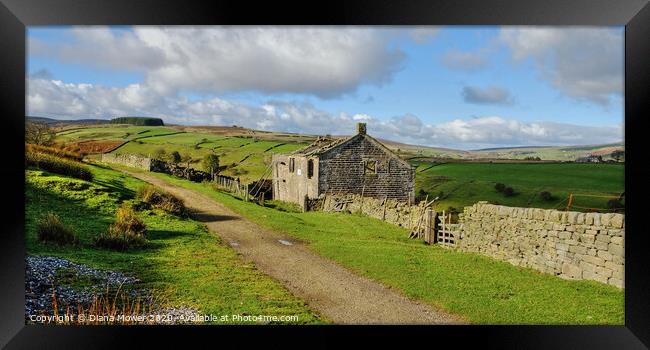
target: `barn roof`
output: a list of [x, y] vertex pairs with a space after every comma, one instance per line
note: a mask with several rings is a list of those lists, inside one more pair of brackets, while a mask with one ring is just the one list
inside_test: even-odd
[[295, 151], [291, 154], [310, 156], [308, 155], [318, 155], [322, 154], [331, 149], [341, 144], [346, 142], [352, 138], [340, 138], [322, 137], [318, 137], [313, 143], [303, 148]]
[[359, 127], [361, 131], [357, 134], [350, 137], [344, 138], [318, 137], [316, 141], [304, 148], [295, 151], [291, 154], [305, 156], [320, 156], [332, 150], [357, 138], [362, 137], [378, 146], [379, 148], [383, 149], [386, 153], [391, 155], [400, 162], [408, 166], [412, 166], [407, 161], [401, 158], [395, 153], [383, 144], [365, 133], [365, 124]]

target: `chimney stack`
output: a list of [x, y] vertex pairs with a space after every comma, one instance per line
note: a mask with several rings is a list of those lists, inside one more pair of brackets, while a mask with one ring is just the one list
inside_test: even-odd
[[366, 123], [357, 123], [357, 128], [358, 134], [366, 134]]

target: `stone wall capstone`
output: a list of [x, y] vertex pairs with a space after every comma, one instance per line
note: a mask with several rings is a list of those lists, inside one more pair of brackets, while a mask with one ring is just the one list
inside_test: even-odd
[[624, 288], [624, 242], [625, 232], [624, 215], [615, 213], [588, 213], [530, 208], [509, 207], [481, 202], [464, 208], [464, 212], [459, 215], [459, 224], [457, 242], [458, 249], [462, 251], [475, 252], [508, 262], [517, 266], [527, 267], [568, 279], [583, 279], [592, 280]]

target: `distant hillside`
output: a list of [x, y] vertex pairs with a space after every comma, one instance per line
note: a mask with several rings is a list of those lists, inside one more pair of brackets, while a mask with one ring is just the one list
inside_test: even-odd
[[519, 147], [493, 148], [470, 151], [472, 157], [480, 159], [482, 158], [503, 159], [522, 159], [538, 157], [543, 160], [549, 160], [572, 161], [578, 158], [593, 155], [599, 155], [606, 159], [610, 158], [613, 151], [624, 151], [624, 143], [614, 143], [612, 144], [572, 146], [537, 146]]
[[509, 150], [520, 149], [524, 149], [531, 148], [529, 149], [540, 148], [545, 148], [554, 147], [552, 146], [514, 146], [512, 147], [504, 147], [484, 148], [475, 150], [471, 150], [474, 152], [489, 151], [498, 151]]
[[119, 117], [111, 119], [110, 124], [127, 124], [139, 126], [164, 126], [163, 120], [159, 118], [143, 117]]
[[42, 123], [51, 124], [70, 125], [68, 124], [83, 125], [104, 124], [109, 122], [109, 120], [103, 119], [81, 119], [77, 120], [67, 119], [56, 119], [44, 117], [26, 116], [26, 120], [29, 122], [38, 122]]

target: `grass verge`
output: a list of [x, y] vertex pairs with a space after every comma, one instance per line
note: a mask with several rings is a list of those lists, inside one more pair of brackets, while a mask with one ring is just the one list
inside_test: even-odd
[[[298, 315], [300, 323], [326, 323], [301, 300], [292, 295], [276, 281], [256, 270], [252, 264], [242, 261], [235, 251], [223, 244], [217, 236], [207, 231], [204, 225], [188, 218], [177, 217], [158, 209], [140, 211], [139, 215], [147, 227], [148, 244], [146, 249], [125, 252], [105, 250], [94, 247], [93, 241], [102, 232], [106, 232], [114, 220], [116, 210], [123, 202], [133, 200], [137, 190], [146, 184], [141, 181], [107, 168], [96, 166], [88, 166], [94, 176], [91, 182], [33, 169], [26, 169], [26, 240], [27, 254], [55, 256], [100, 269], [114, 270], [137, 276], [143, 282], [136, 287], [148, 289], [166, 295], [166, 302], [171, 306], [184, 305], [198, 309], [202, 314], [219, 316], [239, 314], [254, 315]], [[79, 244], [74, 247], [63, 247], [39, 242], [37, 238], [38, 219], [51, 211], [58, 215], [62, 223], [75, 230], [79, 238]]]
[[381, 282], [401, 291], [410, 298], [417, 299], [467, 318], [470, 322], [478, 324], [624, 324], [624, 292], [613, 287], [592, 281], [568, 281], [530, 269], [518, 267], [477, 254], [451, 251], [435, 246], [426, 246], [422, 242], [409, 239], [407, 230], [372, 218], [357, 215], [318, 212], [298, 213], [282, 211], [245, 202], [229, 194], [216, 191], [207, 183], [200, 184], [157, 173], [147, 173], [172, 183], [204, 194], [223, 204], [250, 220], [264, 227], [280, 232], [309, 243], [309, 247], [318, 253], [339, 263], [357, 273]]

